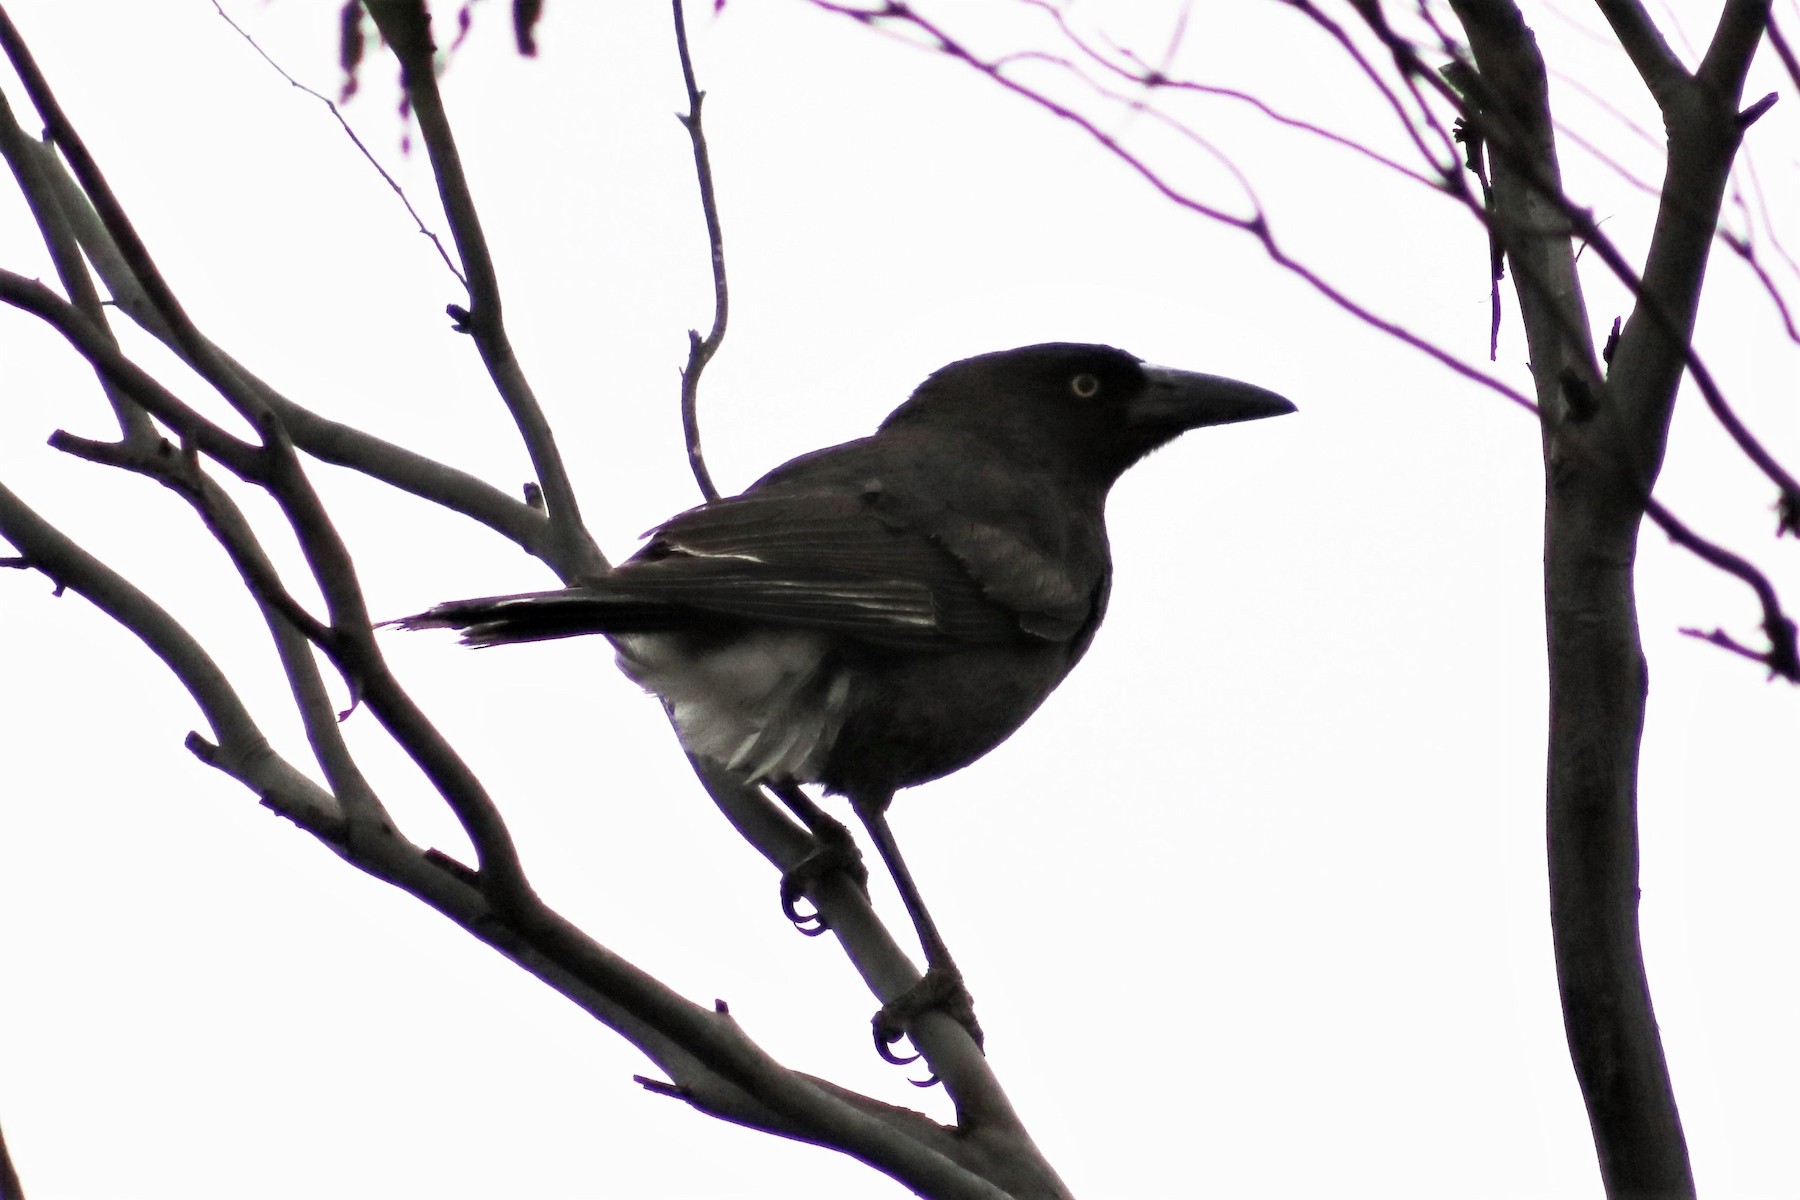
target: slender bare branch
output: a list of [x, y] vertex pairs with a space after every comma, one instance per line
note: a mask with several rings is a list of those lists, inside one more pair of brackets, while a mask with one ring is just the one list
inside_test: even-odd
[[[1271, 261], [1298, 278], [1345, 313], [1430, 358], [1454, 372], [1531, 412], [1536, 410], [1533, 401], [1507, 383], [1355, 300], [1352, 296], [1285, 251], [1260, 208], [1248, 217], [1233, 214], [1181, 191], [1092, 120], [1061, 103], [1001, 74], [995, 63], [981, 59], [898, 0], [878, 9], [859, 9], [826, 0], [813, 0], [815, 7], [875, 26], [886, 20], [903, 20], [916, 26], [932, 40], [930, 47], [994, 79], [1000, 86], [1087, 133], [1099, 145], [1178, 207], [1254, 237]], [[1467, 202], [1478, 211], [1480, 202], [1468, 196]]]
[[422, 0], [371, 0], [365, 5], [402, 69], [402, 81], [428, 151], [452, 234], [469, 279], [469, 310], [452, 310], [473, 339], [497, 391], [519, 429], [543, 494], [556, 548], [556, 568], [567, 578], [604, 571], [607, 562], [583, 525], [576, 496], [550, 426], [524, 374], [506, 331], [497, 274], [436, 81], [430, 19]]
[[725, 334], [730, 309], [722, 232], [711, 165], [701, 114], [705, 94], [698, 89], [687, 37], [682, 0], [671, 0], [676, 42], [689, 107], [686, 114], [678, 116], [691, 141], [697, 181], [708, 239], [714, 290], [714, 315], [709, 332], [703, 339], [696, 330], [689, 329], [689, 358], [682, 371], [681, 412], [685, 443], [690, 467], [704, 500], [711, 501], [721, 498], [704, 460], [698, 417], [698, 391], [701, 374], [719, 349]]
[[1780, 25], [1771, 13], [1767, 34], [1770, 44], [1775, 51], [1795, 89], [1800, 92], [1800, 61]]
[[32, 510], [20, 497], [0, 484], [0, 533], [19, 551], [24, 560], [63, 588], [74, 590], [144, 642], [189, 692], [208, 724], [216, 741], [241, 763], [271, 755], [266, 739], [221, 668], [167, 611]]
[[[59, 431], [50, 440], [51, 446], [91, 462], [131, 471], [159, 481], [191, 503], [245, 577], [262, 581], [250, 594], [263, 614], [316, 760], [334, 794], [343, 806], [351, 830], [387, 827], [390, 821], [343, 739], [339, 716], [334, 712], [309, 639], [296, 628], [295, 612], [321, 637], [325, 632], [287, 591], [243, 514], [227, 493], [206, 476], [195, 454], [174, 452], [165, 443], [152, 446], [129, 441], [98, 442]], [[271, 603], [263, 593], [280, 595], [281, 603]]]
[[[205, 421], [129, 360], [74, 309], [40, 284], [0, 270], [0, 298], [44, 317], [129, 397], [175, 428], [183, 439], [246, 480], [264, 487], [280, 503], [331, 611], [328, 628], [294, 610], [283, 611], [330, 656], [355, 695], [363, 696], [376, 716], [415, 761], [451, 807], [476, 846], [484, 872], [499, 896], [521, 897], [529, 891], [517, 853], [491, 798], [460, 757], [394, 679], [377, 648], [350, 556], [301, 468], [279, 422], [269, 415], [263, 422], [264, 447], [251, 447]], [[281, 591], [258, 591], [260, 598], [282, 609]]]
[[52, 143], [60, 150], [123, 260], [181, 352], [198, 373], [246, 418], [255, 422], [263, 410], [253, 394], [248, 394], [228, 364], [221, 361], [193, 324], [167, 284], [78, 132], [73, 126], [7, 14], [0, 9], [0, 45], [44, 123]]
[[[7, 160], [53, 261], [64, 289], [74, 305], [98, 327], [107, 328], [100, 298], [81, 254], [75, 216], [64, 202], [56, 183], [67, 176], [52, 149], [30, 137], [18, 124], [4, 95], [0, 95], [0, 156]], [[129, 440], [146, 440], [154, 434], [146, 413], [127, 401], [109, 382], [102, 380], [103, 392], [115, 413], [122, 435]]]
[[[1772, 675], [1800, 684], [1800, 650], [1797, 646], [1795, 622], [1784, 613], [1773, 585], [1764, 574], [1743, 558], [1697, 535], [1653, 498], [1647, 503], [1646, 513], [1673, 541], [1719, 569], [1739, 578], [1754, 591], [1763, 610], [1763, 629], [1771, 647], [1765, 652], [1752, 652], [1717, 631], [1704, 639], [1752, 658], [1768, 667]], [[1682, 633], [1694, 636], [1691, 630], [1683, 629]]]
[[[224, 364], [259, 406], [275, 414], [299, 448], [326, 462], [352, 469], [466, 516], [501, 534], [552, 566], [566, 581], [580, 576], [582, 564], [561, 553], [546, 514], [467, 473], [343, 423], [315, 414], [277, 391], [196, 329], [193, 335], [211, 360]], [[72, 225], [74, 235], [120, 309], [191, 365], [197, 365], [184, 352], [170, 325], [160, 316], [85, 194], [49, 150], [38, 146], [38, 173], [53, 195], [61, 215]]]
[[254, 38], [232, 19], [217, 0], [213, 0], [213, 7], [221, 19], [249, 45], [252, 50], [293, 88], [319, 101], [339, 124], [343, 132], [368, 164], [375, 170], [400, 201], [414, 222], [418, 232], [431, 241], [443, 263], [453, 276], [466, 288], [468, 281], [451, 257], [436, 232], [431, 230], [411, 202], [404, 189], [382, 165], [346, 120], [336, 102], [314, 89], [300, 82], [270, 56]]

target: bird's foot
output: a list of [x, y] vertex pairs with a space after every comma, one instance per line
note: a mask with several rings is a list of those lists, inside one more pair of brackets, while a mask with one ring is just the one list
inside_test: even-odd
[[[885, 1061], [899, 1065], [905, 1065], [917, 1060], [920, 1054], [902, 1055], [893, 1050], [894, 1045], [908, 1035], [910, 1026], [918, 1016], [929, 1011], [942, 1012], [958, 1022], [969, 1034], [979, 1050], [984, 1046], [984, 1035], [976, 1018], [972, 1000], [959, 971], [953, 966], [932, 965], [926, 972], [920, 982], [883, 1006], [872, 1019], [872, 1030], [877, 1050]], [[914, 1082], [916, 1086], [927, 1087], [936, 1082], [936, 1076]]]
[[846, 876], [867, 894], [868, 871], [851, 835], [844, 826], [834, 821], [828, 821], [813, 830], [816, 845], [807, 855], [781, 876], [780, 896], [783, 913], [798, 930], [809, 937], [818, 936], [830, 927], [815, 904], [810, 912], [802, 912], [799, 907], [811, 886], [820, 879], [835, 872]]

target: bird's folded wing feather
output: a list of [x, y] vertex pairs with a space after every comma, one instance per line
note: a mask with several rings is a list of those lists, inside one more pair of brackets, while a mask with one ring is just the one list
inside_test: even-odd
[[876, 490], [777, 488], [719, 501], [680, 515], [654, 531], [645, 550], [610, 576], [605, 587], [704, 611], [825, 630], [883, 645], [923, 649], [1018, 639], [1022, 635], [1056, 641], [1071, 637], [1087, 620], [1093, 590], [1073, 583], [1048, 557], [1002, 529], [941, 509], [911, 505], [899, 512]]

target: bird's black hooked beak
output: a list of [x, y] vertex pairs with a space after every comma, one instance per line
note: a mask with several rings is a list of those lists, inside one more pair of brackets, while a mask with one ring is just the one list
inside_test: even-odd
[[1182, 431], [1207, 426], [1241, 422], [1294, 413], [1297, 407], [1282, 396], [1258, 386], [1223, 377], [1144, 364], [1143, 370], [1150, 383], [1131, 403], [1127, 417], [1132, 425], [1144, 428]]

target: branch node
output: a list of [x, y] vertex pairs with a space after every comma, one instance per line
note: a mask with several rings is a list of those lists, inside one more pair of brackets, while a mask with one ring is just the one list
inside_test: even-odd
[[690, 1093], [685, 1088], [660, 1080], [653, 1079], [642, 1075], [634, 1075], [632, 1079], [646, 1090], [656, 1094], [686, 1101], [691, 1099]]
[[1779, 99], [1778, 92], [1769, 92], [1738, 114], [1737, 125], [1740, 132], [1745, 130], [1769, 111]]
[[479, 890], [481, 886], [479, 872], [445, 852], [435, 848], [429, 848], [422, 854], [426, 862], [470, 887]]
[[1577, 424], [1584, 424], [1595, 416], [1599, 408], [1599, 399], [1589, 382], [1572, 367], [1565, 367], [1561, 373], [1559, 380], [1569, 420]]
[[35, 561], [28, 555], [0, 557], [0, 569], [27, 570], [36, 570], [44, 574], [52, 584], [54, 598], [61, 598], [66, 592], [66, 583], [53, 575], [47, 567]]
[[190, 731], [184, 740], [184, 747], [199, 760], [209, 766], [216, 765], [220, 747], [200, 734], [196, 731]]

